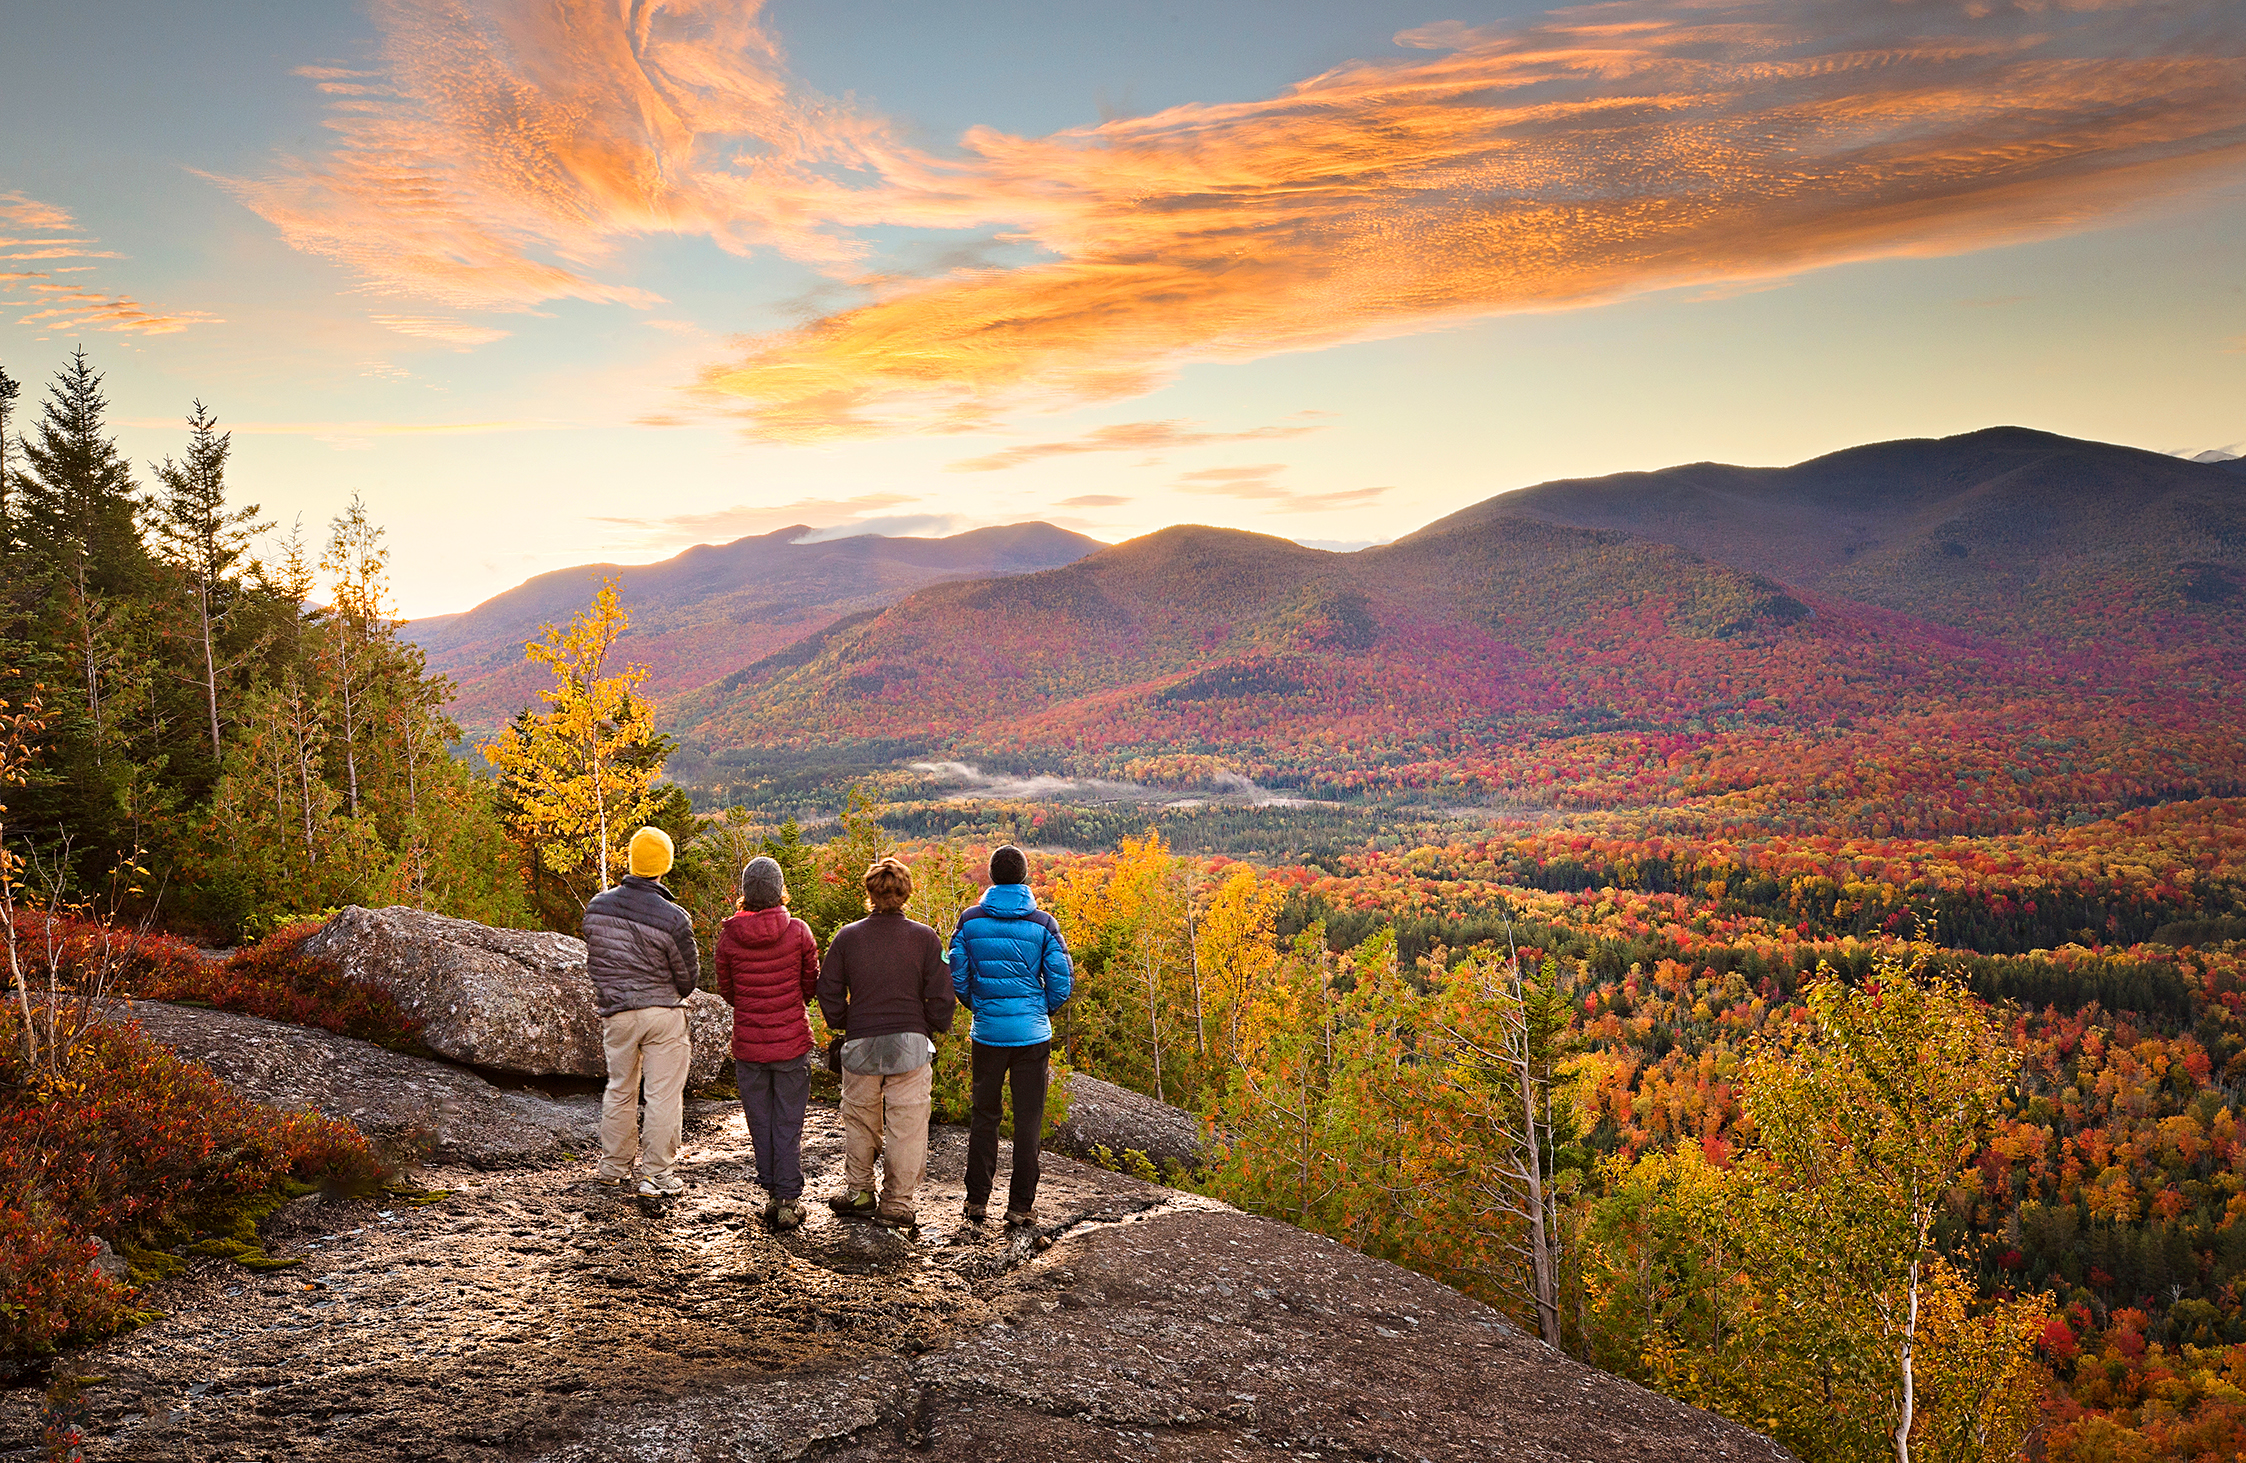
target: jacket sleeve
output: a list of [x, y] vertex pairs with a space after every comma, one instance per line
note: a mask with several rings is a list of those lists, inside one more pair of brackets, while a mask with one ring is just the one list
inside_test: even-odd
[[1073, 987], [1073, 961], [1056, 926], [1049, 929], [1044, 946], [1042, 976], [1048, 1013], [1057, 1010], [1071, 998]]
[[847, 1006], [847, 983], [845, 973], [845, 941], [839, 933], [827, 948], [816, 984], [816, 992], [823, 1017], [830, 1030], [838, 1034], [846, 1030]]
[[674, 988], [681, 998], [691, 996], [699, 986], [700, 973], [699, 956], [691, 918], [685, 911], [674, 906], [676, 916], [671, 963]]
[[924, 946], [922, 989], [924, 1012], [931, 1034], [948, 1034], [952, 1028], [956, 1004], [953, 978], [942, 952], [942, 943], [931, 928]]
[[964, 1001], [969, 995], [968, 970], [965, 936], [967, 917], [963, 916], [956, 927], [950, 942], [948, 957], [951, 987], [956, 998]]
[[715, 984], [717, 992], [730, 1006], [735, 1003], [734, 969], [734, 953], [727, 942], [724, 930], [721, 925], [714, 952]]
[[805, 1002], [812, 1000], [816, 992], [820, 975], [820, 961], [815, 939], [807, 924], [799, 920], [794, 925], [799, 944], [799, 965], [801, 998]]

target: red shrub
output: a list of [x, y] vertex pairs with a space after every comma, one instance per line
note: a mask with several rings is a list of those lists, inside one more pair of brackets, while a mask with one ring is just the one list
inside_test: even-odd
[[26, 1357], [96, 1338], [112, 1331], [128, 1312], [129, 1292], [90, 1266], [97, 1249], [90, 1239], [71, 1230], [49, 1213], [26, 1208], [0, 1196], [0, 1357]]
[[32, 957], [34, 987], [44, 982], [51, 966], [66, 983], [76, 984], [100, 978], [110, 992], [145, 999], [201, 1004], [271, 1020], [325, 1029], [399, 1050], [421, 1052], [419, 1024], [406, 1017], [387, 992], [346, 979], [335, 962], [303, 955], [302, 944], [321, 926], [315, 921], [292, 926], [219, 962], [207, 959], [194, 946], [172, 936], [58, 917], [30, 925], [27, 954]]
[[238, 1095], [199, 1065], [186, 1061], [130, 1026], [98, 1023], [89, 1029], [59, 1077], [24, 1069], [18, 1037], [19, 1020], [11, 1008], [0, 1012], [0, 1275], [7, 1281], [0, 1313], [0, 1354], [22, 1356], [112, 1328], [124, 1313], [124, 1292], [86, 1274], [92, 1234], [136, 1243], [226, 1212], [295, 1180], [371, 1185], [380, 1170], [365, 1140], [350, 1125], [311, 1114], [280, 1114]]
[[335, 961], [306, 955], [301, 946], [321, 925], [311, 921], [283, 929], [254, 946], [237, 951], [222, 964], [204, 963], [191, 995], [183, 986], [170, 996], [151, 990], [156, 999], [200, 999], [214, 1006], [274, 1020], [322, 1028], [398, 1050], [421, 1052], [420, 1024], [405, 1015], [386, 991], [347, 979]]

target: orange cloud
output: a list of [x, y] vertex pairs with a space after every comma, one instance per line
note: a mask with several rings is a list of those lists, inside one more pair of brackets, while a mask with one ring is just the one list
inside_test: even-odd
[[858, 247], [825, 231], [839, 187], [818, 170], [869, 165], [857, 139], [879, 134], [840, 108], [789, 86], [777, 46], [758, 23], [761, 0], [559, 0], [470, 6], [462, 0], [375, 0], [374, 15], [384, 34], [383, 69], [303, 68], [329, 98], [337, 145], [323, 159], [289, 159], [266, 178], [216, 180], [272, 223], [292, 246], [346, 263], [378, 290], [469, 308], [526, 308], [561, 297], [644, 306], [661, 301], [652, 291], [595, 277], [624, 239], [649, 234], [703, 234], [736, 253], [762, 246], [827, 264], [856, 256]]
[[1269, 463], [1200, 470], [1182, 474], [1178, 485], [1188, 492], [1254, 501], [1283, 512], [1314, 512], [1364, 506], [1393, 489], [1388, 485], [1313, 494], [1298, 493], [1279, 484], [1276, 479], [1287, 470], [1288, 464]]
[[[1328, 423], [1321, 420], [1303, 420], [1234, 432], [1214, 432], [1197, 429], [1192, 423], [1174, 419], [1110, 424], [1073, 439], [1024, 444], [984, 456], [949, 463], [948, 472], [985, 472], [1010, 468], [1057, 456], [1109, 451], [1154, 452], [1175, 448], [1299, 436], [1324, 429]], [[1307, 412], [1295, 414], [1299, 418], [1322, 418], [1329, 413]]]
[[494, 342], [509, 337], [509, 331], [446, 318], [398, 315], [375, 315], [370, 317], [372, 322], [399, 333], [454, 345], [463, 349]]
[[1236, 359], [1438, 327], [1495, 312], [1575, 306], [1662, 287], [1774, 276], [1852, 258], [1951, 251], [2087, 224], [2120, 205], [2183, 187], [2246, 161], [2246, 27], [2233, 0], [2054, 5], [1826, 0], [1632, 1], [1479, 32], [1446, 26], [1399, 38], [1446, 55], [1342, 67], [1268, 101], [1178, 108], [1036, 139], [972, 132], [967, 161], [911, 180], [956, 213], [1011, 219], [1057, 261], [876, 283], [871, 302], [762, 339], [702, 381], [712, 399], [735, 401], [755, 434], [794, 441], [887, 430], [972, 430], [1011, 408], [1109, 400], [1143, 391], [1184, 359]]
[[55, 231], [75, 228], [72, 215], [64, 209], [32, 199], [20, 192], [0, 192], [0, 223], [31, 230]]
[[[54, 280], [54, 275], [91, 272], [96, 266], [76, 265], [40, 271], [0, 271], [0, 294], [17, 291], [18, 297], [1, 306], [26, 309], [15, 323], [37, 329], [89, 329], [150, 335], [175, 333], [197, 324], [220, 323], [217, 317], [201, 311], [163, 311], [151, 309], [132, 298]], [[32, 237], [0, 238], [0, 260], [24, 262], [69, 259], [115, 260], [126, 256], [91, 248], [99, 239], [54, 235], [79, 228], [69, 211], [28, 197], [20, 192], [0, 193], [0, 222], [32, 232]]]
[[[861, 294], [801, 328], [756, 338], [697, 382], [703, 401], [771, 440], [980, 429], [1006, 411], [1114, 400], [1147, 390], [1185, 360], [1236, 359], [1437, 328], [1498, 312], [1568, 308], [1679, 284], [1725, 290], [1848, 259], [1959, 250], [2092, 224], [2123, 205], [2188, 188], [2246, 161], [2246, 10], [2228, 0], [1623, 0], [1492, 28], [1434, 25], [1396, 38], [1419, 55], [1344, 65], [1265, 100], [1187, 106], [1031, 139], [976, 128], [946, 157], [908, 146], [884, 121], [809, 93], [793, 80], [755, 0], [376, 0], [382, 66], [307, 70], [330, 99], [334, 148], [229, 187], [298, 247], [346, 262], [374, 289], [464, 308], [529, 308], [559, 298], [651, 305], [653, 292], [613, 276], [626, 240], [654, 234], [702, 235], [737, 253], [769, 247], [831, 271]], [[928, 277], [869, 271], [860, 231], [972, 229], [1044, 256], [1014, 268], [967, 261]], [[955, 465], [988, 471], [1077, 447], [1037, 443]]]

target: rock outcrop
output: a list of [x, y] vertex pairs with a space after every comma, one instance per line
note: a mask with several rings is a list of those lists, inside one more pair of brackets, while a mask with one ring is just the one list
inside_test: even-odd
[[[346, 1463], [398, 1460], [696, 1463], [772, 1459], [1089, 1459], [1626, 1460], [1642, 1463], [1786, 1458], [1768, 1439], [1559, 1356], [1459, 1293], [1326, 1240], [1198, 1197], [1054, 1157], [1044, 1173], [1038, 1232], [969, 1225], [960, 1215], [966, 1135], [937, 1129], [915, 1238], [834, 1217], [817, 1201], [803, 1230], [774, 1237], [758, 1223], [751, 1154], [737, 1110], [708, 1103], [690, 1119], [683, 1199], [646, 1208], [590, 1184], [591, 1162], [484, 1172], [432, 1164], [420, 1173], [435, 1202], [300, 1199], [268, 1221], [266, 1251], [303, 1264], [263, 1275], [206, 1259], [147, 1298], [167, 1318], [72, 1359], [85, 1390], [68, 1420], [43, 1418], [34, 1388], [0, 1392], [0, 1452], [31, 1444], [49, 1419], [80, 1427], [87, 1461], [264, 1458]], [[366, 1083], [476, 1080], [434, 1062], [358, 1069], [356, 1098], [312, 1087], [280, 1057], [298, 1037], [273, 1033], [227, 1079], [268, 1100], [308, 1099], [332, 1112], [375, 1101]], [[813, 1201], [839, 1191], [841, 1131], [832, 1108], [813, 1107], [804, 1140]], [[200, 1055], [244, 1034], [200, 1011], [171, 1024], [139, 1007], [156, 1034], [211, 1024]]]
[[382, 1151], [401, 1161], [419, 1159], [473, 1169], [518, 1168], [561, 1161], [562, 1155], [598, 1152], [598, 1094], [555, 1098], [535, 1091], [501, 1089], [470, 1071], [401, 1054], [346, 1036], [227, 1012], [142, 1001], [120, 1004], [114, 1015], [135, 1021], [153, 1038], [206, 1067], [229, 1085], [282, 1110], [311, 1110], [351, 1122]]
[[1103, 1162], [1110, 1167], [1125, 1160], [1129, 1152], [1143, 1154], [1158, 1171], [1167, 1172], [1173, 1167], [1196, 1168], [1204, 1155], [1204, 1136], [1201, 1123], [1193, 1114], [1131, 1090], [1079, 1073], [1068, 1075], [1069, 1118], [1055, 1127], [1047, 1146], [1072, 1157]]
[[[371, 909], [354, 906], [340, 911], [305, 943], [306, 953], [338, 961], [346, 976], [386, 990], [409, 1016], [423, 1024], [422, 1037], [432, 1051], [457, 1062], [519, 1075], [603, 1077], [606, 1069], [584, 942], [558, 933], [498, 929], [405, 907]], [[686, 1003], [695, 1046], [692, 1081], [700, 1086], [730, 1071], [731, 1010], [709, 992], [698, 992]]]

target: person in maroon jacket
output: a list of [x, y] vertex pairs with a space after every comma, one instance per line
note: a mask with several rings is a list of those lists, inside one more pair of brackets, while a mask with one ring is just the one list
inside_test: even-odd
[[764, 1221], [775, 1230], [790, 1230], [803, 1223], [801, 1141], [810, 1084], [808, 1056], [813, 1046], [805, 1010], [815, 991], [820, 969], [816, 943], [809, 926], [789, 913], [783, 871], [771, 857], [757, 857], [742, 872], [740, 910], [721, 925], [715, 953], [718, 993], [731, 1004], [734, 1015], [732, 1045], [740, 1094], [756, 1158], [757, 1182], [767, 1192]]

